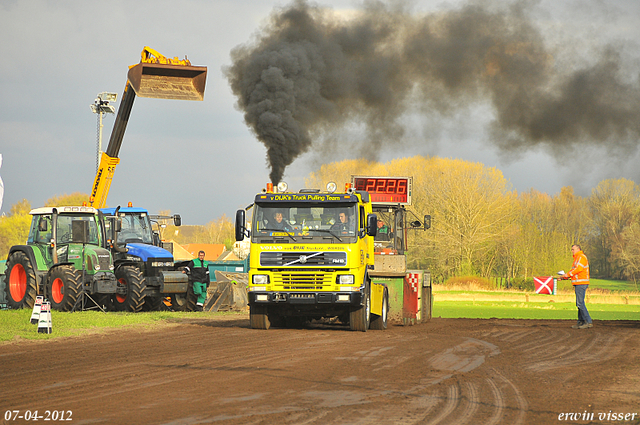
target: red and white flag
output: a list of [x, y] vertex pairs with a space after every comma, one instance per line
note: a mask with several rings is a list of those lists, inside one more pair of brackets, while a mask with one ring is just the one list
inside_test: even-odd
[[554, 292], [554, 286], [555, 282], [553, 276], [545, 276], [541, 277], [534, 277], [535, 292], [539, 294], [547, 294], [552, 295]]

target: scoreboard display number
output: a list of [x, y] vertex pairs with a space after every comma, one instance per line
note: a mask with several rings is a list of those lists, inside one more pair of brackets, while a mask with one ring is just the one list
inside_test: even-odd
[[411, 193], [412, 177], [374, 177], [352, 176], [352, 184], [355, 190], [368, 192], [371, 198], [371, 202], [375, 204], [396, 204], [411, 205]]

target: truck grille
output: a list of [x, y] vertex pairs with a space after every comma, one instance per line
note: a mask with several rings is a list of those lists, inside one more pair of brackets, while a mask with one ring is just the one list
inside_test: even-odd
[[292, 273], [280, 272], [273, 274], [274, 284], [278, 286], [282, 286], [282, 289], [290, 290], [291, 289], [298, 289], [319, 290], [328, 285], [334, 284], [333, 273], [316, 273], [312, 274], [306, 273]]
[[262, 252], [260, 255], [260, 262], [262, 267], [276, 267], [283, 266], [304, 267], [325, 266], [338, 267], [347, 265], [347, 257], [346, 252]]

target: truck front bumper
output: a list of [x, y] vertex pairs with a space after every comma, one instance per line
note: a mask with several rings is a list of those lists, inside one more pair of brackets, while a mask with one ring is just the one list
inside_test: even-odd
[[323, 306], [346, 307], [356, 307], [362, 305], [363, 296], [363, 292], [290, 292], [284, 291], [282, 292], [268, 291], [260, 292], [250, 291], [248, 294], [248, 300], [250, 305], [274, 306], [278, 305], [283, 306], [287, 305], [292, 306], [314, 306], [319, 307]]

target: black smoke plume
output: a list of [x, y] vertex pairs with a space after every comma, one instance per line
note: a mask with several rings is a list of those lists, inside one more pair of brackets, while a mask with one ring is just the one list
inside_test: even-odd
[[232, 64], [224, 70], [247, 123], [267, 149], [271, 182], [279, 183], [286, 167], [324, 135], [335, 132], [351, 121], [366, 127], [368, 150], [374, 153], [379, 145], [401, 140], [404, 130], [399, 119], [407, 111], [445, 115], [453, 113], [473, 101], [490, 100], [496, 118], [491, 125], [494, 143], [503, 151], [522, 151], [540, 144], [557, 151], [577, 143], [592, 145], [608, 144], [612, 149], [635, 149], [640, 133], [640, 85], [637, 77], [623, 74], [619, 49], [610, 47], [594, 57], [591, 65], [565, 72], [559, 71], [554, 53], [546, 47], [541, 33], [527, 17], [525, 2], [505, 7], [469, 4], [454, 10], [419, 15], [413, 14], [404, 3], [367, 2], [361, 10], [346, 18], [330, 10], [299, 0], [282, 9], [277, 9], [252, 42], [237, 47], [231, 52]]

